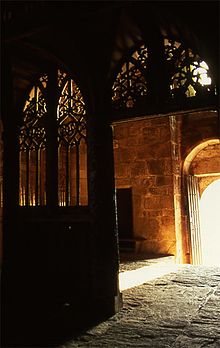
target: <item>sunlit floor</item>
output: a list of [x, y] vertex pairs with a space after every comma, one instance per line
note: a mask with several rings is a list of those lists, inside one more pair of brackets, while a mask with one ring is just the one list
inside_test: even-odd
[[[180, 347], [185, 348], [206, 347], [215, 348], [220, 347], [220, 268], [214, 267], [186, 265], [175, 265], [173, 257], [161, 257], [153, 259], [125, 260], [120, 264], [121, 272], [120, 276], [121, 290], [124, 286], [123, 296], [123, 307], [118, 313], [74, 339], [56, 348], [90, 347], [103, 348], [147, 347], [151, 348]], [[130, 282], [131, 275], [139, 278], [135, 282], [143, 285], [134, 286], [134, 281]], [[160, 270], [165, 275], [159, 276]], [[149, 277], [156, 278], [148, 281]], [[123, 283], [127, 277], [127, 284]], [[175, 271], [176, 267], [181, 269]]]
[[121, 270], [119, 276], [119, 287], [121, 291], [143, 284], [148, 281], [153, 280], [162, 276], [176, 271], [180, 269], [181, 265], [175, 264], [173, 256], [168, 256], [149, 259], [151, 258], [147, 258], [144, 260], [137, 260], [132, 262], [126, 261], [122, 262], [120, 266]]
[[177, 271], [180, 267], [180, 265], [157, 265], [153, 266], [150, 266], [152, 267], [147, 266], [134, 270], [130, 271], [126, 271], [119, 274], [119, 285], [120, 291], [121, 291], [143, 284], [148, 281], [153, 280], [167, 274]]

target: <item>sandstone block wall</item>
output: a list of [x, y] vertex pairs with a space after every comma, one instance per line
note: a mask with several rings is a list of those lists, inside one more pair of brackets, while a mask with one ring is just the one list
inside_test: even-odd
[[[184, 174], [209, 173], [218, 172], [220, 158], [219, 151], [219, 146], [211, 146], [209, 140], [219, 138], [218, 119], [218, 114], [216, 110], [191, 112], [173, 116], [149, 118], [119, 122], [113, 125], [114, 135], [115, 179], [117, 188], [132, 188], [133, 220], [133, 237], [143, 240], [137, 244], [137, 251], [161, 254], [175, 254], [177, 262], [190, 262], [191, 247], [187, 205], [187, 193], [184, 181]], [[205, 179], [200, 177], [200, 190], [203, 190], [205, 185], [214, 179], [210, 177]], [[209, 145], [203, 152], [199, 152], [207, 140]], [[184, 165], [186, 159], [189, 169], [186, 173]]]
[[199, 144], [209, 139], [218, 139], [220, 135], [219, 132], [219, 127], [218, 112], [214, 110], [208, 111], [200, 111], [188, 113], [182, 115], [183, 124], [182, 131], [182, 140], [181, 149], [182, 155], [183, 161], [187, 155]]
[[175, 232], [173, 189], [173, 174], [169, 118], [165, 117], [159, 117], [150, 119], [130, 121], [114, 124], [114, 149], [115, 171], [116, 188], [124, 188], [128, 187], [132, 189], [133, 223], [133, 237], [142, 240], [137, 246], [138, 252], [145, 252], [159, 254], [175, 254], [176, 243]]
[[220, 179], [220, 143], [213, 145], [209, 145], [203, 149], [196, 155], [191, 164], [190, 169], [190, 173], [194, 174], [195, 175], [199, 175], [199, 182], [200, 196], [201, 196], [205, 189], [214, 181], [218, 179]]

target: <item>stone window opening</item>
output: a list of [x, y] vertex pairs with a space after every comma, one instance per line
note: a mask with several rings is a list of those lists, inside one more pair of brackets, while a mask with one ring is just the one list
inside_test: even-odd
[[47, 111], [47, 107], [45, 98], [46, 78], [41, 77], [31, 90], [27, 99], [26, 99], [23, 111], [23, 121], [20, 129], [19, 140], [19, 192], [20, 190], [19, 203], [20, 206], [31, 206], [46, 205], [46, 193], [45, 189], [46, 181], [46, 156], [45, 147], [46, 141], [45, 118]]
[[58, 206], [79, 206], [88, 204], [87, 173], [87, 149], [85, 108], [85, 104], [81, 93], [75, 82], [64, 72], [58, 69], [55, 89], [57, 90], [52, 92], [48, 74], [42, 75], [32, 88], [24, 105], [22, 116], [23, 117], [19, 135], [19, 206], [46, 206], [48, 201], [46, 185], [48, 173], [47, 172], [47, 154], [49, 150], [54, 151], [54, 148], [48, 140], [50, 129], [48, 125], [48, 93], [53, 93], [59, 97], [53, 99], [54, 106], [57, 111], [53, 116], [56, 132], [57, 164], [58, 190]]
[[[146, 103], [149, 96], [149, 105], [152, 97], [156, 98], [156, 94], [163, 88], [168, 88], [168, 94], [165, 90], [161, 95], [164, 95], [164, 100], [160, 100], [161, 103], [173, 102], [186, 99], [197, 98], [197, 100], [205, 95], [216, 95], [216, 90], [209, 69], [207, 62], [194, 50], [182, 43], [164, 36], [161, 51], [161, 57], [164, 57], [164, 69], [168, 72], [165, 74], [161, 73], [161, 79], [157, 77], [159, 83], [155, 91], [151, 90], [152, 81], [150, 82], [149, 78], [152, 79], [154, 74], [153, 71], [160, 71], [161, 67], [157, 66], [157, 58], [158, 53], [151, 47], [151, 63], [149, 63], [149, 52], [144, 42], [140, 43], [138, 48], [131, 51], [124, 60], [112, 86], [112, 101], [114, 110], [124, 110], [128, 111], [136, 109], [144, 102]], [[160, 82], [165, 79], [164, 84]]]
[[148, 64], [148, 52], [147, 48], [145, 44], [141, 44], [137, 49], [130, 54], [121, 67], [120, 71], [117, 75], [112, 88], [112, 101], [116, 109], [125, 108], [129, 109], [133, 108], [140, 98], [146, 96], [148, 93], [148, 89], [146, 77]]
[[59, 206], [72, 206], [87, 205], [87, 155], [86, 132], [85, 105], [80, 90], [72, 79], [64, 77], [61, 86], [62, 91], [59, 99], [57, 116], [58, 124], [58, 173], [59, 201]]
[[166, 38], [164, 38], [164, 42], [165, 56], [170, 73], [170, 94], [171, 98], [180, 97], [186, 97], [188, 98], [198, 96], [213, 91], [212, 80], [209, 74], [209, 68], [206, 62], [196, 53], [190, 48], [184, 45], [177, 41]]

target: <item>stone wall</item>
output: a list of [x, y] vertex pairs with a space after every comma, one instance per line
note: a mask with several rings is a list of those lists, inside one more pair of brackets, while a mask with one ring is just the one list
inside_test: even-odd
[[191, 164], [190, 169], [190, 173], [195, 175], [199, 175], [199, 182], [200, 196], [201, 196], [205, 189], [214, 181], [220, 178], [220, 143], [213, 145], [209, 145], [204, 148], [196, 155]]
[[181, 116], [183, 121], [182, 134], [182, 143], [181, 147], [182, 155], [183, 161], [187, 155], [199, 144], [208, 140], [209, 139], [218, 139], [220, 135], [219, 132], [219, 127], [218, 112], [213, 110], [208, 111], [202, 111], [187, 113]]
[[154, 118], [130, 121], [114, 124], [114, 148], [116, 188], [123, 188], [130, 187], [132, 191], [133, 219], [133, 235], [135, 239], [141, 240], [136, 246], [136, 251], [159, 254], [175, 254], [176, 250], [173, 192], [173, 172], [171, 152], [170, 127], [169, 118], [165, 117]]
[[220, 173], [220, 143], [213, 145], [209, 145], [202, 149], [194, 158], [190, 167], [190, 172], [195, 175], [201, 175], [206, 174], [212, 175], [213, 173], [217, 174]]
[[[146, 118], [115, 123], [113, 127], [114, 135], [114, 151], [116, 188], [131, 188], [132, 192], [133, 220], [133, 237], [136, 241], [136, 252], [143, 252], [159, 254], [175, 254], [178, 260], [189, 260], [188, 256], [190, 252], [187, 210], [186, 205], [186, 190], [183, 184], [183, 165], [186, 158], [196, 147], [209, 139], [219, 139], [218, 126], [218, 116], [216, 111], [202, 111], [166, 117]], [[206, 147], [202, 148], [188, 160], [190, 164], [188, 173], [195, 174], [220, 173], [220, 144], [212, 144], [208, 142]], [[208, 185], [218, 177], [209, 175], [209, 177], [200, 177], [200, 195]], [[0, 183], [2, 186], [2, 165], [0, 171]], [[2, 206], [0, 212], [0, 240], [1, 238], [1, 216]], [[2, 145], [0, 155], [2, 157]], [[2, 199], [2, 188], [0, 194]]]
[[182, 217], [183, 219], [182, 208], [181, 173], [181, 135], [182, 121], [181, 117], [175, 116], [169, 116], [170, 126], [171, 151], [173, 181], [174, 216], [173, 216], [175, 224], [176, 246], [176, 261], [180, 264], [183, 260], [183, 249], [184, 249], [183, 245], [185, 244], [185, 240], [181, 231]]
[[[219, 146], [213, 146], [212, 139], [219, 139], [218, 120], [218, 114], [215, 110], [181, 113], [174, 116], [164, 117], [148, 117], [140, 119], [118, 122], [113, 125], [114, 137], [115, 175], [116, 188], [131, 188], [132, 192], [133, 218], [133, 238], [139, 240], [136, 244], [136, 251], [159, 254], [175, 254], [177, 262], [190, 262], [191, 247], [188, 226], [187, 193], [183, 174], [194, 174], [195, 170], [201, 172], [205, 167], [210, 173], [218, 171], [220, 158], [219, 153]], [[199, 154], [205, 142], [210, 146]], [[202, 164], [201, 158], [205, 159], [206, 164]], [[184, 169], [187, 161], [187, 171]]]

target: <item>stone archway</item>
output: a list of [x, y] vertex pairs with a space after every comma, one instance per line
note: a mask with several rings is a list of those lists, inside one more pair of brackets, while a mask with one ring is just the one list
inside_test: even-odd
[[[186, 158], [184, 163], [183, 172], [185, 176], [187, 184], [188, 208], [188, 217], [189, 235], [191, 255], [191, 263], [196, 264], [207, 263], [207, 260], [203, 260], [204, 248], [204, 242], [207, 247], [207, 240], [205, 243], [202, 236], [202, 228], [201, 224], [205, 216], [201, 217], [201, 213], [206, 214], [206, 220], [211, 218], [211, 213], [209, 216], [206, 211], [201, 212], [201, 199], [202, 194], [210, 184], [220, 177], [220, 139], [210, 139], [201, 143], [192, 149]], [[211, 246], [211, 239], [210, 241], [210, 248]]]

